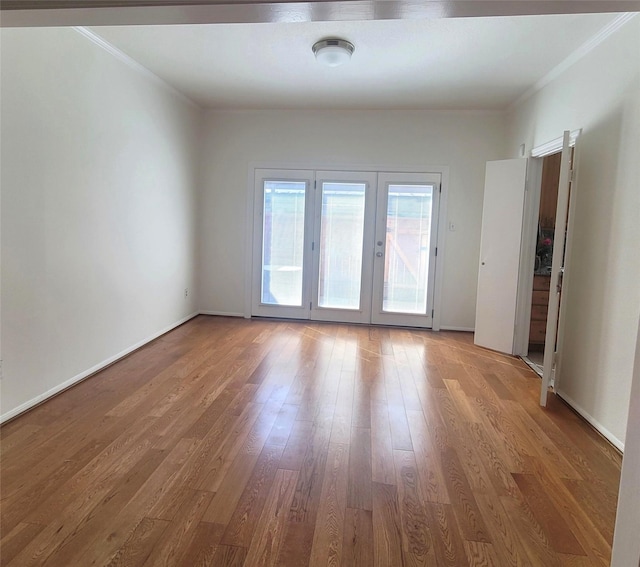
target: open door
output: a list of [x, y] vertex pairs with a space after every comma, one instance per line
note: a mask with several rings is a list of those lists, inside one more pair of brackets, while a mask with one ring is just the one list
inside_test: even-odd
[[551, 274], [551, 286], [549, 296], [543, 365], [543, 374], [541, 388], [540, 405], [546, 406], [548, 391], [552, 381], [555, 364], [557, 341], [557, 334], [564, 268], [568, 216], [571, 176], [572, 172], [570, 140], [570, 131], [564, 131], [560, 169], [555, 229], [554, 234]]
[[527, 158], [487, 162], [483, 208], [474, 343], [480, 346], [508, 354], [515, 354], [515, 329], [523, 223], [523, 217], [527, 164]]

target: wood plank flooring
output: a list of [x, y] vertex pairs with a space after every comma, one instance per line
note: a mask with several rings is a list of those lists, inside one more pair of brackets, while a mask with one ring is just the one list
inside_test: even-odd
[[2, 427], [0, 564], [14, 566], [295, 566], [592, 566], [609, 565], [620, 468], [620, 455], [553, 395], [546, 410], [537, 406], [540, 381], [522, 362], [474, 347], [470, 334], [199, 316], [73, 388]]

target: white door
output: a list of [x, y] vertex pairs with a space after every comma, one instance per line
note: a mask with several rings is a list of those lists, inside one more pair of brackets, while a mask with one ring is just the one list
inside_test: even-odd
[[373, 284], [373, 300], [371, 322], [379, 324], [425, 327], [432, 328], [435, 269], [441, 178], [440, 174], [378, 173], [378, 200], [376, 220]]
[[258, 169], [255, 173], [251, 315], [289, 318], [426, 327], [432, 327], [441, 173], [394, 173]]
[[548, 390], [551, 383], [555, 365], [557, 339], [557, 334], [565, 255], [571, 176], [571, 162], [570, 131], [564, 131], [561, 160], [553, 248], [551, 275], [551, 284], [548, 307], [543, 366], [543, 375], [541, 387], [540, 405], [546, 406]]
[[518, 282], [523, 224], [524, 202], [527, 166], [527, 158], [487, 162], [486, 171], [480, 249], [480, 257], [474, 342], [480, 346], [508, 354], [514, 354], [514, 347]]
[[373, 172], [316, 171], [315, 192], [314, 236], [312, 245], [313, 259], [312, 292], [310, 305], [311, 319], [360, 323], [369, 323], [371, 316], [371, 299], [373, 247], [373, 237], [376, 201], [377, 175]]
[[313, 194], [314, 172], [305, 170], [288, 170], [258, 169], [255, 173], [254, 198], [254, 230], [252, 280], [252, 314], [262, 316], [308, 319], [310, 312], [310, 279], [312, 255], [311, 246], [313, 231]]

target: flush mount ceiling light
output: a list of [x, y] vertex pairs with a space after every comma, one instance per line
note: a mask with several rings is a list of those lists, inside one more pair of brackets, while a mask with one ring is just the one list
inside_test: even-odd
[[330, 67], [335, 67], [343, 64], [349, 61], [355, 49], [353, 44], [343, 39], [331, 38], [318, 41], [313, 45], [312, 50], [318, 62]]

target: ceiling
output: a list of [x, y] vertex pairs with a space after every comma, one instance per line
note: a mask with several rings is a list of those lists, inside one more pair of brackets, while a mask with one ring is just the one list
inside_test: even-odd
[[[503, 110], [613, 21], [618, 14], [603, 14], [515, 16], [500, 17], [280, 23], [94, 27], [90, 30], [115, 46], [201, 106], [219, 108], [411, 108]], [[319, 39], [338, 36], [355, 44], [355, 53], [348, 64], [334, 68], [322, 67], [315, 60], [310, 47]]]

